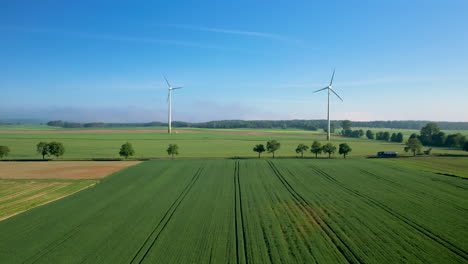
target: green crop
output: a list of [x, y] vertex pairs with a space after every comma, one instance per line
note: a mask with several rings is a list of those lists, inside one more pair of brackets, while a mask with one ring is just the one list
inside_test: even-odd
[[396, 163], [361, 159], [247, 159], [220, 160], [162, 160], [145, 162], [116, 173], [90, 188], [52, 203], [28, 211], [0, 222], [0, 263], [403, 263], [465, 263], [468, 259], [468, 236], [466, 214], [468, 209], [467, 182], [463, 179], [436, 174], [401, 166]]

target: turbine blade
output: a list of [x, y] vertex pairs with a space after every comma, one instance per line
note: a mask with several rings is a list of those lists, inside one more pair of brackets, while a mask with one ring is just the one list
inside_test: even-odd
[[333, 89], [330, 89], [342, 102], [343, 100]]
[[329, 88], [327, 87], [320, 89], [313, 92], [314, 93], [327, 89]]
[[171, 88], [171, 90], [180, 89], [184, 88], [182, 87], [173, 87], [175, 88]]
[[335, 72], [335, 68], [333, 71], [333, 72], [330, 83], [330, 86], [332, 86], [333, 81]]
[[164, 76], [163, 76], [169, 88], [171, 87], [171, 86], [166, 77]]
[[169, 102], [170, 90], [168, 93], [167, 100], [167, 104]]

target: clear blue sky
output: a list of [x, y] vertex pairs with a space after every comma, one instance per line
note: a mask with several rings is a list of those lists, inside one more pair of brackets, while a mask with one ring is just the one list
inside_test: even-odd
[[185, 88], [174, 92], [174, 120], [199, 121], [227, 119], [326, 119], [326, 93], [312, 93], [328, 84], [332, 70], [337, 67], [334, 86], [345, 102], [332, 98], [332, 119], [371, 120], [431, 120], [468, 121], [468, 0], [430, 1], [225, 1], [33, 1], [7, 0], [0, 2], [0, 118], [28, 118], [59, 119], [74, 121], [166, 121], [167, 91], [162, 75], [166, 74], [171, 82]]

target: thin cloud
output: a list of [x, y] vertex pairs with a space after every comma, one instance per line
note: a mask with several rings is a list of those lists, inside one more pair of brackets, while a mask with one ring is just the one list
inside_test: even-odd
[[186, 29], [200, 31], [220, 33], [226, 34], [239, 35], [249, 36], [269, 39], [282, 41], [289, 42], [293, 42], [300, 43], [301, 41], [284, 36], [276, 34], [266, 33], [262, 32], [248, 31], [237, 30], [217, 28], [205, 27], [187, 25], [173, 24], [169, 24], [168, 26], [176, 28]]
[[[333, 86], [342, 87], [346, 87], [376, 85], [382, 84], [403, 83], [409, 83], [420, 82], [433, 81], [438, 79], [431, 77], [413, 77], [409, 78], [397, 77], [389, 77], [387, 78], [382, 78], [368, 79], [348, 81], [334, 81]], [[320, 89], [320, 87], [324, 87], [328, 85], [328, 81], [325, 81], [321, 83], [303, 83], [289, 84], [285, 84], [278, 86], [281, 88], [315, 88]]]
[[98, 40], [130, 42], [139, 43], [171, 45], [175, 45], [193, 47], [202, 48], [223, 50], [228, 51], [240, 51], [240, 49], [227, 47], [223, 46], [194, 42], [171, 40], [149, 38], [124, 35], [95, 34], [86, 33], [82, 32], [77, 32], [54, 29], [44, 28], [28, 28], [24, 27], [10, 26], [0, 25], [0, 31], [11, 31], [29, 33], [38, 33], [53, 34], [65, 36]]

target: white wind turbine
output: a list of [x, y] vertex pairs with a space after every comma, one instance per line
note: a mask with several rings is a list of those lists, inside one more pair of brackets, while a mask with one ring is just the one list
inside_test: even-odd
[[327, 89], [328, 91], [328, 110], [327, 115], [328, 123], [327, 136], [327, 140], [330, 140], [330, 102], [330, 91], [334, 93], [342, 102], [344, 100], [332, 89], [332, 85], [335, 72], [335, 70], [334, 68], [330, 83], [327, 87], [320, 89], [314, 92], [314, 93]]
[[182, 87], [172, 87], [171, 85], [165, 76], [164, 77], [164, 78], [168, 86], [168, 95], [167, 99], [168, 105], [168, 133], [171, 134], [172, 130], [171, 124], [172, 122], [172, 109], [171, 94], [172, 90], [184, 88]]

